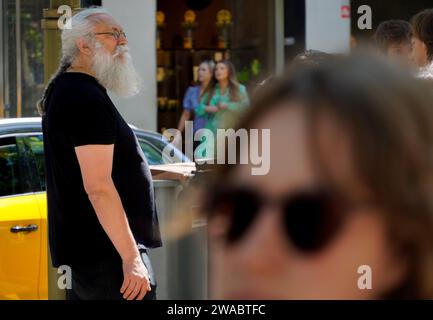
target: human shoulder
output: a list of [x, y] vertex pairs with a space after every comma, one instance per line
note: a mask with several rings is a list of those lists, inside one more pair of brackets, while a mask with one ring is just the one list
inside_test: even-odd
[[191, 94], [193, 94], [200, 91], [200, 86], [196, 85], [192, 85], [188, 87], [186, 93], [186, 95]]
[[247, 91], [246, 86], [240, 83], [239, 84], [239, 88], [240, 92], [246, 93], [245, 92]]
[[55, 84], [58, 90], [62, 91], [68, 92], [75, 96], [78, 94], [91, 95], [96, 95], [103, 94], [105, 90], [98, 82], [95, 78], [89, 75], [83, 73], [67, 72], [57, 76], [59, 77], [55, 80]]
[[56, 100], [60, 99], [64, 104], [85, 105], [91, 104], [94, 105], [105, 105], [109, 103], [109, 98], [105, 90], [97, 81], [97, 80], [89, 75], [70, 72], [60, 75], [55, 84]]

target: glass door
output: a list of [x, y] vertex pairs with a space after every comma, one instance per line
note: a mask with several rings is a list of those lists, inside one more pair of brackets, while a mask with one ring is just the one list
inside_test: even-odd
[[44, 87], [43, 52], [43, 33], [41, 27], [41, 22], [43, 9], [49, 7], [49, 0], [2, 0], [0, 7], [0, 34], [1, 38], [0, 63], [0, 80], [1, 84], [0, 91], [0, 118], [21, 117], [29, 117], [38, 115], [35, 107], [37, 100], [41, 97]]

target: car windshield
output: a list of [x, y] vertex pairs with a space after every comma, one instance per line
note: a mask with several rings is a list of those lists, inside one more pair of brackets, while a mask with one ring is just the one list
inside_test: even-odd
[[[155, 133], [150, 133], [133, 128], [134, 133], [137, 137], [139, 144], [147, 160], [149, 165], [156, 165], [177, 162], [186, 162], [190, 161], [177, 149], [171, 148], [171, 152], [169, 156], [165, 156], [163, 153], [163, 149], [167, 147], [168, 143], [163, 137]], [[37, 125], [29, 124], [21, 124], [18, 126], [9, 128], [7, 133], [20, 134], [29, 134], [34, 131], [36, 138], [42, 140], [42, 135], [40, 132], [41, 128]], [[38, 153], [39, 155], [42, 151]]]
[[[168, 142], [159, 136], [155, 136], [148, 134], [145, 135], [141, 133], [136, 132], [140, 145], [150, 165], [151, 164], [163, 164], [170, 163], [189, 162], [185, 156], [178, 149], [174, 149], [174, 147], [170, 147], [170, 152], [169, 156], [163, 156], [163, 150], [168, 146]], [[151, 148], [159, 151], [158, 159], [155, 163], [151, 163], [151, 161], [156, 159], [150, 157], [153, 155], [145, 153]]]
[[138, 139], [141, 148], [147, 160], [149, 165], [154, 165], [163, 164], [164, 162], [162, 152], [161, 152], [154, 147], [156, 146], [154, 146], [147, 141], [141, 138]]

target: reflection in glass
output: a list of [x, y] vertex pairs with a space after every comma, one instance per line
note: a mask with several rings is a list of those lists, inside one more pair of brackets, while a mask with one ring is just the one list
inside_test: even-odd
[[4, 72], [4, 109], [0, 113], [0, 117], [25, 117], [38, 115], [35, 106], [37, 101], [42, 94], [44, 87], [43, 52], [43, 35], [41, 27], [41, 22], [43, 9], [49, 7], [49, 0], [5, 0], [1, 2], [2, 8], [2, 15], [0, 19], [3, 25], [3, 48], [2, 61]]

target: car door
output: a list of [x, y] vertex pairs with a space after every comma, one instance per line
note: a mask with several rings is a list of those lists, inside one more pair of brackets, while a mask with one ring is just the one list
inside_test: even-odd
[[17, 136], [17, 143], [22, 156], [26, 157], [26, 161], [30, 178], [34, 183], [32, 187], [41, 216], [40, 229], [41, 235], [39, 275], [39, 280], [38, 291], [39, 299], [48, 299], [48, 236], [47, 213], [46, 185], [43, 141], [43, 137], [42, 133], [25, 133]]
[[29, 164], [24, 154], [21, 152], [15, 137], [0, 137], [0, 299], [38, 299], [42, 233], [41, 232], [41, 214], [33, 191], [34, 187], [34, 182], [29, 171]]

